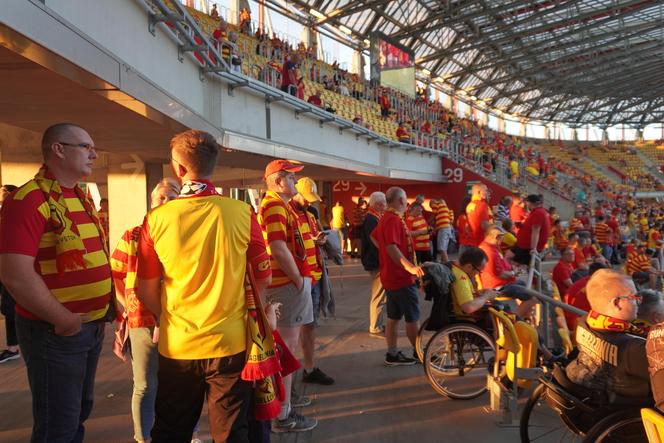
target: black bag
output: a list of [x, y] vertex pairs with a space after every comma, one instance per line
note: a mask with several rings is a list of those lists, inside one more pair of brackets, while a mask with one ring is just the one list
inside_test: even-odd
[[242, 62], [241, 58], [235, 55], [232, 55], [231, 58], [231, 64], [235, 66], [238, 66], [242, 64]]

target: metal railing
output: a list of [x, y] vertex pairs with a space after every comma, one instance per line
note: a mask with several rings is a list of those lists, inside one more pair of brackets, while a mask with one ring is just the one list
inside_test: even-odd
[[157, 27], [176, 43], [181, 62], [185, 57], [200, 66], [200, 80], [210, 75], [220, 78], [229, 83], [228, 88], [229, 95], [237, 88], [245, 87], [264, 96], [268, 107], [273, 102], [278, 102], [293, 109], [298, 115], [306, 112], [311, 116], [318, 119], [321, 124], [335, 125], [342, 131], [347, 130], [353, 132], [357, 138], [363, 137], [380, 145], [435, 155], [446, 156], [446, 151], [400, 143], [366, 128], [346, 120], [279, 90], [276, 86], [272, 86], [237, 72], [233, 72], [207, 34], [202, 31], [197, 23], [179, 2], [172, 0], [169, 7], [164, 0], [136, 0], [148, 14], [148, 29], [154, 36]]

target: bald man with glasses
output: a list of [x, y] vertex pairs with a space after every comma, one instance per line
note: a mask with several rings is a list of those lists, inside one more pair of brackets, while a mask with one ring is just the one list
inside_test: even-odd
[[565, 370], [570, 381], [605, 396], [604, 401], [620, 402], [620, 398], [635, 399], [647, 401], [651, 397], [646, 349], [645, 331], [634, 325], [641, 300], [630, 277], [620, 272], [610, 269], [599, 269], [589, 280], [586, 290], [591, 310], [578, 322], [575, 336], [579, 353], [576, 359], [569, 363]]

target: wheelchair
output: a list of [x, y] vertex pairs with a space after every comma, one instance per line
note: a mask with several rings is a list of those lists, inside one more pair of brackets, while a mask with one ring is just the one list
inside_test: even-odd
[[572, 383], [567, 377], [563, 368], [556, 365], [553, 371], [540, 379], [539, 384], [529, 398], [523, 410], [519, 424], [521, 443], [538, 442], [574, 442], [589, 443], [593, 442], [612, 443], [647, 443], [648, 441], [641, 417], [641, 408], [653, 405], [651, 401], [647, 402], [636, 399], [614, 399], [608, 402], [603, 392], [594, 391]]

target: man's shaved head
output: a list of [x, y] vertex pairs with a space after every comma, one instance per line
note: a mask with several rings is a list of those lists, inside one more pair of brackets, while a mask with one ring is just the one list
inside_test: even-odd
[[41, 146], [42, 153], [45, 159], [49, 155], [52, 144], [60, 142], [67, 142], [69, 137], [73, 131], [80, 130], [84, 130], [81, 126], [71, 123], [58, 123], [47, 128], [44, 132], [42, 137]]

